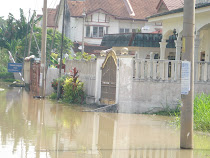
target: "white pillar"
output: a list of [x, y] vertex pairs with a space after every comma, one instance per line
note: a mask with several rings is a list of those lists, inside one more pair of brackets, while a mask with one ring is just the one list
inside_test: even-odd
[[145, 61], [143, 60], [141, 60], [141, 79], [144, 80], [144, 74], [145, 76], [144, 67]]
[[200, 54], [199, 50], [200, 42], [199, 36], [199, 32], [196, 36], [195, 40], [194, 51], [194, 61], [195, 73], [195, 77], [194, 75], [195, 79], [195, 82], [199, 80], [199, 76], [200, 76], [198, 71], [199, 69], [199, 65], [201, 64], [197, 63], [199, 60], [199, 52]]
[[[208, 43], [206, 43], [205, 54], [205, 60], [204, 71], [204, 75], [203, 73], [204, 77], [204, 81], [207, 81], [207, 77], [208, 73], [207, 75], [208, 70], [208, 66], [207, 62], [209, 62], [210, 52], [210, 47]], [[209, 31], [206, 32], [206, 38], [207, 40], [204, 41], [206, 42], [210, 40], [209, 34], [210, 35]]]
[[161, 60], [165, 59], [165, 55], [167, 42], [164, 41], [166, 40], [162, 40], [162, 42], [159, 42], [160, 46], [160, 59], [163, 59]]
[[180, 38], [177, 38], [179, 39], [175, 41], [176, 51], [176, 56], [175, 60], [180, 60], [180, 56], [182, 44], [182, 42]]

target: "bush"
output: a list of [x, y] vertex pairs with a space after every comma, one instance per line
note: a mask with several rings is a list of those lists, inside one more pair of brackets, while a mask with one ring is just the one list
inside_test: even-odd
[[78, 76], [78, 72], [75, 67], [73, 70], [73, 75], [72, 75], [65, 80], [63, 87], [64, 92], [63, 97], [64, 101], [66, 101], [70, 103], [83, 103], [84, 101], [84, 97], [85, 97], [84, 93], [83, 88], [84, 83], [78, 80], [79, 74]]
[[13, 73], [9, 72], [0, 72], [0, 79], [14, 79], [14, 77]]
[[[194, 100], [194, 129], [202, 131], [206, 131], [210, 132], [210, 95], [202, 94], [198, 95], [197, 94]], [[176, 118], [175, 122], [179, 127], [180, 125], [180, 111], [177, 111], [175, 114]]]
[[51, 99], [56, 99], [57, 97], [57, 93], [53, 92], [49, 97]]
[[197, 95], [195, 98], [194, 103], [194, 125], [195, 129], [205, 131], [210, 131], [210, 95], [202, 94], [201, 95]]
[[60, 88], [61, 98], [63, 94], [63, 87], [65, 79], [69, 76], [65, 75], [57, 79], [54, 79], [52, 83], [51, 84], [53, 85], [51, 85], [53, 88], [56, 93], [57, 91], [58, 82], [60, 81]]

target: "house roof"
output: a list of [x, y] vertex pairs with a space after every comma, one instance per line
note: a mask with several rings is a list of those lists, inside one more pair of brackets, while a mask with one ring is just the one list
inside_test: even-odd
[[[103, 50], [105, 50], [109, 48], [105, 46], [103, 46], [93, 45], [85, 43], [84, 44], [84, 52], [85, 52], [89, 54], [95, 54], [97, 56], [101, 54], [99, 53]], [[73, 43], [74, 45], [73, 49], [75, 53], [77, 52], [81, 52], [81, 50], [77, 48], [83, 44], [80, 42], [75, 42]]]
[[158, 4], [159, 0], [127, 0], [132, 8], [134, 12], [134, 16], [132, 16], [129, 14], [128, 7], [126, 4], [126, 0], [92, 0], [80, 1], [76, 1], [68, 0], [68, 4], [67, 2], [70, 11], [70, 15], [73, 17], [82, 17], [83, 10], [87, 13], [85, 14], [90, 14], [95, 11], [100, 10], [102, 10], [107, 13], [119, 19], [125, 19], [144, 20], [148, 16], [150, 16], [156, 13], [156, 7]]
[[[184, 9], [182, 8], [184, 7], [176, 9], [170, 11], [157, 14], [155, 14], [146, 18], [147, 19], [158, 17], [171, 14], [183, 12]], [[210, 6], [210, 3], [198, 3], [195, 5], [195, 9], [206, 7]]]
[[168, 11], [174, 10], [179, 8], [183, 8], [184, 4], [184, 0], [160, 0], [158, 4], [157, 9], [158, 10], [161, 6], [163, 3], [165, 5]]
[[48, 8], [47, 11], [47, 27], [55, 27], [56, 23], [55, 25], [55, 17], [57, 9], [53, 8]]
[[[125, 47], [129, 46], [142, 47], [160, 47], [159, 41], [160, 42], [162, 38], [162, 35], [158, 33], [159, 34], [151, 33], [124, 33], [122, 34], [108, 34], [104, 36], [102, 40], [101, 45], [102, 46], [110, 48], [115, 47]], [[169, 48], [175, 48], [175, 45], [174, 40], [176, 40], [174, 35], [171, 35], [167, 41], [168, 43], [166, 47]]]

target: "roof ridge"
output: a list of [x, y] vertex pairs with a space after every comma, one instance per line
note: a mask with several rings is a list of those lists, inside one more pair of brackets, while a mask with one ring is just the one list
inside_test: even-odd
[[133, 9], [129, 0], [123, 0], [127, 10], [130, 16], [135, 16], [134, 10]]

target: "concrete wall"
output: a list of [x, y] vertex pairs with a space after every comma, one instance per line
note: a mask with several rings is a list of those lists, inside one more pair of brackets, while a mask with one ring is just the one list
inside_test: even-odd
[[[117, 94], [119, 99], [118, 102], [119, 108], [119, 112], [130, 113], [139, 113], [157, 111], [162, 110], [167, 107], [171, 108], [175, 108], [181, 99], [181, 84], [179, 80], [177, 82], [159, 81], [155, 81], [144, 79], [146, 80], [134, 80], [133, 77], [133, 62], [130, 56], [124, 57], [122, 57], [118, 56], [120, 62], [119, 67], [119, 79], [120, 77], [119, 84], [119, 91]], [[195, 83], [195, 95], [198, 94], [203, 93], [210, 94], [210, 82], [201, 82], [199, 83]]]
[[31, 62], [29, 61], [25, 61], [24, 64], [24, 80], [26, 84], [30, 84], [30, 66]]
[[[137, 113], [152, 112], [162, 110], [165, 108], [175, 108], [181, 99], [181, 85], [180, 80], [173, 80], [173, 82], [169, 80], [152, 80], [145, 78], [142, 80], [138, 80], [134, 78], [134, 55], [122, 55], [118, 54], [117, 57], [116, 87], [116, 104], [118, 104], [118, 111], [124, 113]], [[85, 87], [85, 91], [89, 98], [92, 97], [91, 103], [95, 103], [100, 104], [101, 90], [101, 68], [104, 61], [106, 57], [100, 57], [93, 61], [84, 61], [68, 60], [66, 64], [66, 69], [68, 73], [70, 68], [75, 67], [79, 70], [80, 80], [84, 82]], [[208, 81], [206, 82], [201, 82], [195, 83], [195, 94], [203, 93], [210, 94], [210, 82]]]
[[95, 95], [96, 87], [95, 89], [96, 79], [96, 60], [91, 61], [67, 60], [66, 63], [66, 73], [69, 73], [75, 66], [79, 73], [79, 80], [83, 82], [84, 82], [84, 90], [88, 100], [87, 101], [88, 103], [95, 102]]
[[[46, 92], [45, 90], [46, 95], [50, 95], [53, 91], [54, 92], [53, 88], [52, 88], [51, 84], [53, 80], [53, 79], [57, 79], [59, 76], [59, 69], [55, 68], [48, 68], [47, 74], [46, 77]], [[64, 71], [62, 68], [61, 74], [64, 75]]]

